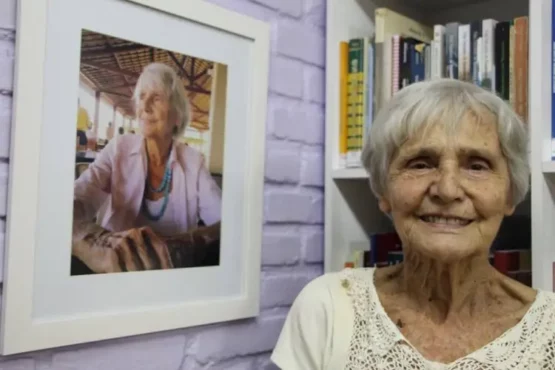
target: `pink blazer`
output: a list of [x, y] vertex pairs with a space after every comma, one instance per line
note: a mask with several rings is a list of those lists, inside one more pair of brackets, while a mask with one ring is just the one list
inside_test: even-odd
[[[74, 212], [74, 220], [92, 220], [107, 200], [106, 209], [101, 220], [96, 221], [104, 228], [114, 232], [127, 230], [136, 227], [134, 223], [140, 211], [144, 193], [147, 168], [146, 154], [143, 136], [138, 134], [118, 135], [98, 154], [96, 158], [74, 183], [74, 199], [83, 205], [82, 213], [77, 208]], [[184, 212], [177, 212], [178, 222], [194, 229], [201, 218], [207, 226], [213, 224], [221, 220], [221, 190], [206, 168], [204, 158], [199, 152], [181, 143], [175, 142], [169, 160], [173, 169], [172, 191], [175, 199], [174, 209], [182, 209]]]

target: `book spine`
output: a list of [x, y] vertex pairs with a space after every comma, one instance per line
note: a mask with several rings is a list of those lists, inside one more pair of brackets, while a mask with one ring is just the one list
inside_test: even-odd
[[470, 59], [471, 57], [470, 69], [471, 79], [474, 84], [480, 85], [479, 75], [478, 56], [478, 40], [482, 35], [482, 21], [474, 21], [470, 23], [470, 34], [471, 32], [470, 40]]
[[459, 73], [459, 79], [465, 81], [470, 81], [470, 45], [470, 24], [459, 25], [458, 55]]
[[446, 69], [445, 76], [449, 78], [458, 79], [459, 75], [458, 56], [458, 33], [459, 23], [453, 22], [446, 25], [445, 36], [445, 49]]
[[343, 41], [339, 43], [340, 57], [340, 68], [339, 72], [340, 86], [340, 116], [339, 123], [340, 121], [339, 134], [339, 159], [338, 164], [339, 168], [343, 168], [346, 166], [347, 144], [347, 132], [348, 110], [349, 88], [348, 74], [349, 44]]
[[367, 56], [366, 60], [367, 68], [367, 72], [365, 78], [367, 85], [366, 109], [365, 124], [364, 137], [363, 144], [367, 137], [375, 114], [374, 106], [374, 102], [373, 98], [375, 93], [374, 85], [375, 68], [374, 70], [375, 61], [374, 44], [372, 40], [368, 40], [367, 45]]
[[484, 79], [481, 86], [492, 91], [495, 91], [495, 75], [494, 52], [494, 31], [497, 21], [490, 19], [484, 19], [482, 25], [483, 38], [484, 46]]
[[433, 79], [438, 78], [443, 78], [445, 75], [445, 26], [441, 25], [434, 25], [434, 36], [431, 44], [432, 50], [431, 65], [432, 63], [431, 74]]
[[495, 29], [495, 54], [496, 76], [496, 91], [503, 100], [509, 102], [509, 63], [510, 41], [510, 22], [504, 21], [499, 23], [498, 23]]
[[424, 49], [427, 44], [417, 44], [412, 46], [412, 53], [414, 62], [412, 65], [412, 75], [413, 77], [412, 82], [416, 82], [423, 81], [425, 77], [424, 76], [425, 71], [424, 64]]
[[400, 59], [400, 55], [402, 44], [400, 35], [393, 35], [392, 40], [392, 47], [393, 51], [392, 60], [392, 95], [399, 91], [401, 85], [400, 80], [400, 70], [401, 66]]
[[515, 104], [516, 112], [524, 122], [527, 122], [527, 104], [528, 96], [527, 92], [528, 80], [527, 76], [528, 44], [528, 18], [524, 16], [523, 17], [519, 17], [514, 20], [515, 30], [515, 60], [514, 64], [515, 82]]
[[350, 158], [347, 163], [354, 167], [361, 167], [360, 157], [362, 150], [366, 111], [366, 98], [367, 94], [366, 85], [366, 77], [367, 63], [366, 63], [367, 47], [366, 38], [360, 38], [359, 40], [360, 44], [357, 55], [358, 61], [358, 70], [356, 74], [357, 88], [356, 103], [355, 137], [353, 150]]
[[376, 41], [374, 45], [375, 57], [375, 61], [374, 68], [375, 66], [374, 83], [375, 88], [374, 91], [374, 108], [377, 113], [383, 104], [382, 98], [383, 96], [383, 84], [384, 82], [383, 73], [385, 69], [384, 64], [384, 43]]
[[384, 57], [383, 64], [384, 68], [382, 92], [382, 104], [387, 103], [390, 99], [392, 95], [392, 81], [391, 83], [392, 75], [392, 68], [393, 46], [393, 38], [389, 36], [384, 42]]
[[382, 74], [384, 69], [384, 62], [383, 45], [386, 29], [386, 21], [387, 11], [380, 9], [376, 9], [374, 18], [375, 22], [374, 48], [375, 54], [375, 69], [377, 72], [374, 77], [375, 86], [374, 97], [374, 108], [377, 112], [382, 105], [382, 98], [383, 94], [382, 92], [383, 78]]
[[431, 45], [429, 44], [425, 46], [424, 59], [425, 72], [424, 75], [426, 80], [430, 80], [431, 78]]
[[348, 76], [348, 114], [347, 137], [347, 150], [346, 163], [347, 167], [357, 166], [359, 159], [357, 155], [360, 152], [358, 146], [358, 138], [359, 128], [358, 130], [359, 112], [360, 109], [359, 104], [359, 93], [359, 77], [361, 73], [361, 59], [362, 39], [353, 39], [349, 41]]
[[403, 38], [401, 42], [402, 43], [401, 68], [400, 88], [404, 88], [410, 84], [411, 77], [410, 60], [410, 49], [411, 39]]
[[417, 61], [416, 60], [416, 54], [415, 45], [413, 44], [409, 44], [409, 57], [410, 77], [409, 84], [411, 84], [415, 82], [417, 73], [416, 68]]

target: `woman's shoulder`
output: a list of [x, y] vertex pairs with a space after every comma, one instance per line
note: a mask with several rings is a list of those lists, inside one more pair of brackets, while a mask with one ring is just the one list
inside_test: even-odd
[[296, 304], [304, 307], [307, 305], [312, 305], [314, 303], [327, 304], [332, 297], [337, 296], [338, 293], [343, 272], [332, 272], [321, 275], [308, 282], [300, 292], [296, 299]]
[[288, 314], [271, 357], [272, 361], [283, 369], [334, 369], [343, 364], [347, 354], [352, 332], [353, 312], [351, 301], [347, 292], [352, 277], [367, 273], [364, 269], [346, 269], [341, 271], [327, 273], [315, 278], [305, 285], [294, 301]]
[[142, 135], [138, 134], [125, 133], [125, 134], [116, 135], [111, 141], [113, 142], [117, 142], [118, 145], [129, 146], [133, 147], [136, 146], [140, 146], [142, 143], [144, 139]]
[[204, 159], [204, 155], [198, 150], [178, 140], [174, 141], [174, 145], [177, 157], [181, 159], [186, 160], [187, 163], [192, 164], [190, 163], [201, 164]]
[[363, 287], [373, 286], [373, 268], [347, 268], [340, 271], [327, 273], [312, 280], [303, 288], [297, 298], [300, 303], [305, 303], [311, 305], [318, 301], [321, 304], [325, 304], [336, 299], [344, 299], [349, 297], [346, 292], [350, 290], [356, 285]]
[[125, 156], [131, 154], [135, 153], [139, 153], [143, 144], [143, 139], [142, 135], [136, 134], [132, 134], [129, 133], [125, 134], [120, 134], [115, 136], [110, 140], [108, 142], [106, 146], [101, 152], [111, 153], [111, 155]]
[[350, 268], [335, 272], [330, 272], [315, 278], [306, 284], [295, 299], [288, 314], [287, 323], [294, 326], [299, 325], [305, 325], [309, 326], [311, 322], [317, 330], [324, 330], [327, 322], [329, 328], [334, 325], [336, 319], [339, 318], [347, 327], [348, 319], [354, 314], [353, 307], [353, 296], [357, 291], [363, 293], [364, 289], [360, 289], [361, 286], [371, 286], [373, 269], [365, 268]]
[[[539, 307], [543, 312], [549, 312], [552, 317], [554, 325], [555, 323], [555, 292], [544, 290], [538, 290], [536, 299]], [[555, 325], [552, 330], [555, 332]]]

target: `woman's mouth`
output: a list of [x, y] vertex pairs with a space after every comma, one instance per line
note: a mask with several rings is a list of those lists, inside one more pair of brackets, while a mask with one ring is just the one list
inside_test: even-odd
[[423, 221], [427, 223], [442, 225], [453, 226], [465, 226], [471, 223], [472, 220], [464, 218], [453, 216], [444, 216], [428, 215], [418, 217]]

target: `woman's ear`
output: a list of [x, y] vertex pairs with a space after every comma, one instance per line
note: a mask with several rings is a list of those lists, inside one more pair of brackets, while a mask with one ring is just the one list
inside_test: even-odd
[[516, 208], [516, 206], [509, 204], [507, 204], [505, 211], [505, 216], [511, 216], [514, 212]]
[[380, 210], [386, 214], [390, 214], [391, 210], [391, 205], [389, 201], [385, 196], [381, 196], [378, 201], [378, 205]]
[[509, 191], [507, 197], [506, 205], [505, 210], [505, 216], [511, 216], [514, 212], [516, 208], [516, 206], [514, 205], [512, 193], [513, 192]]

